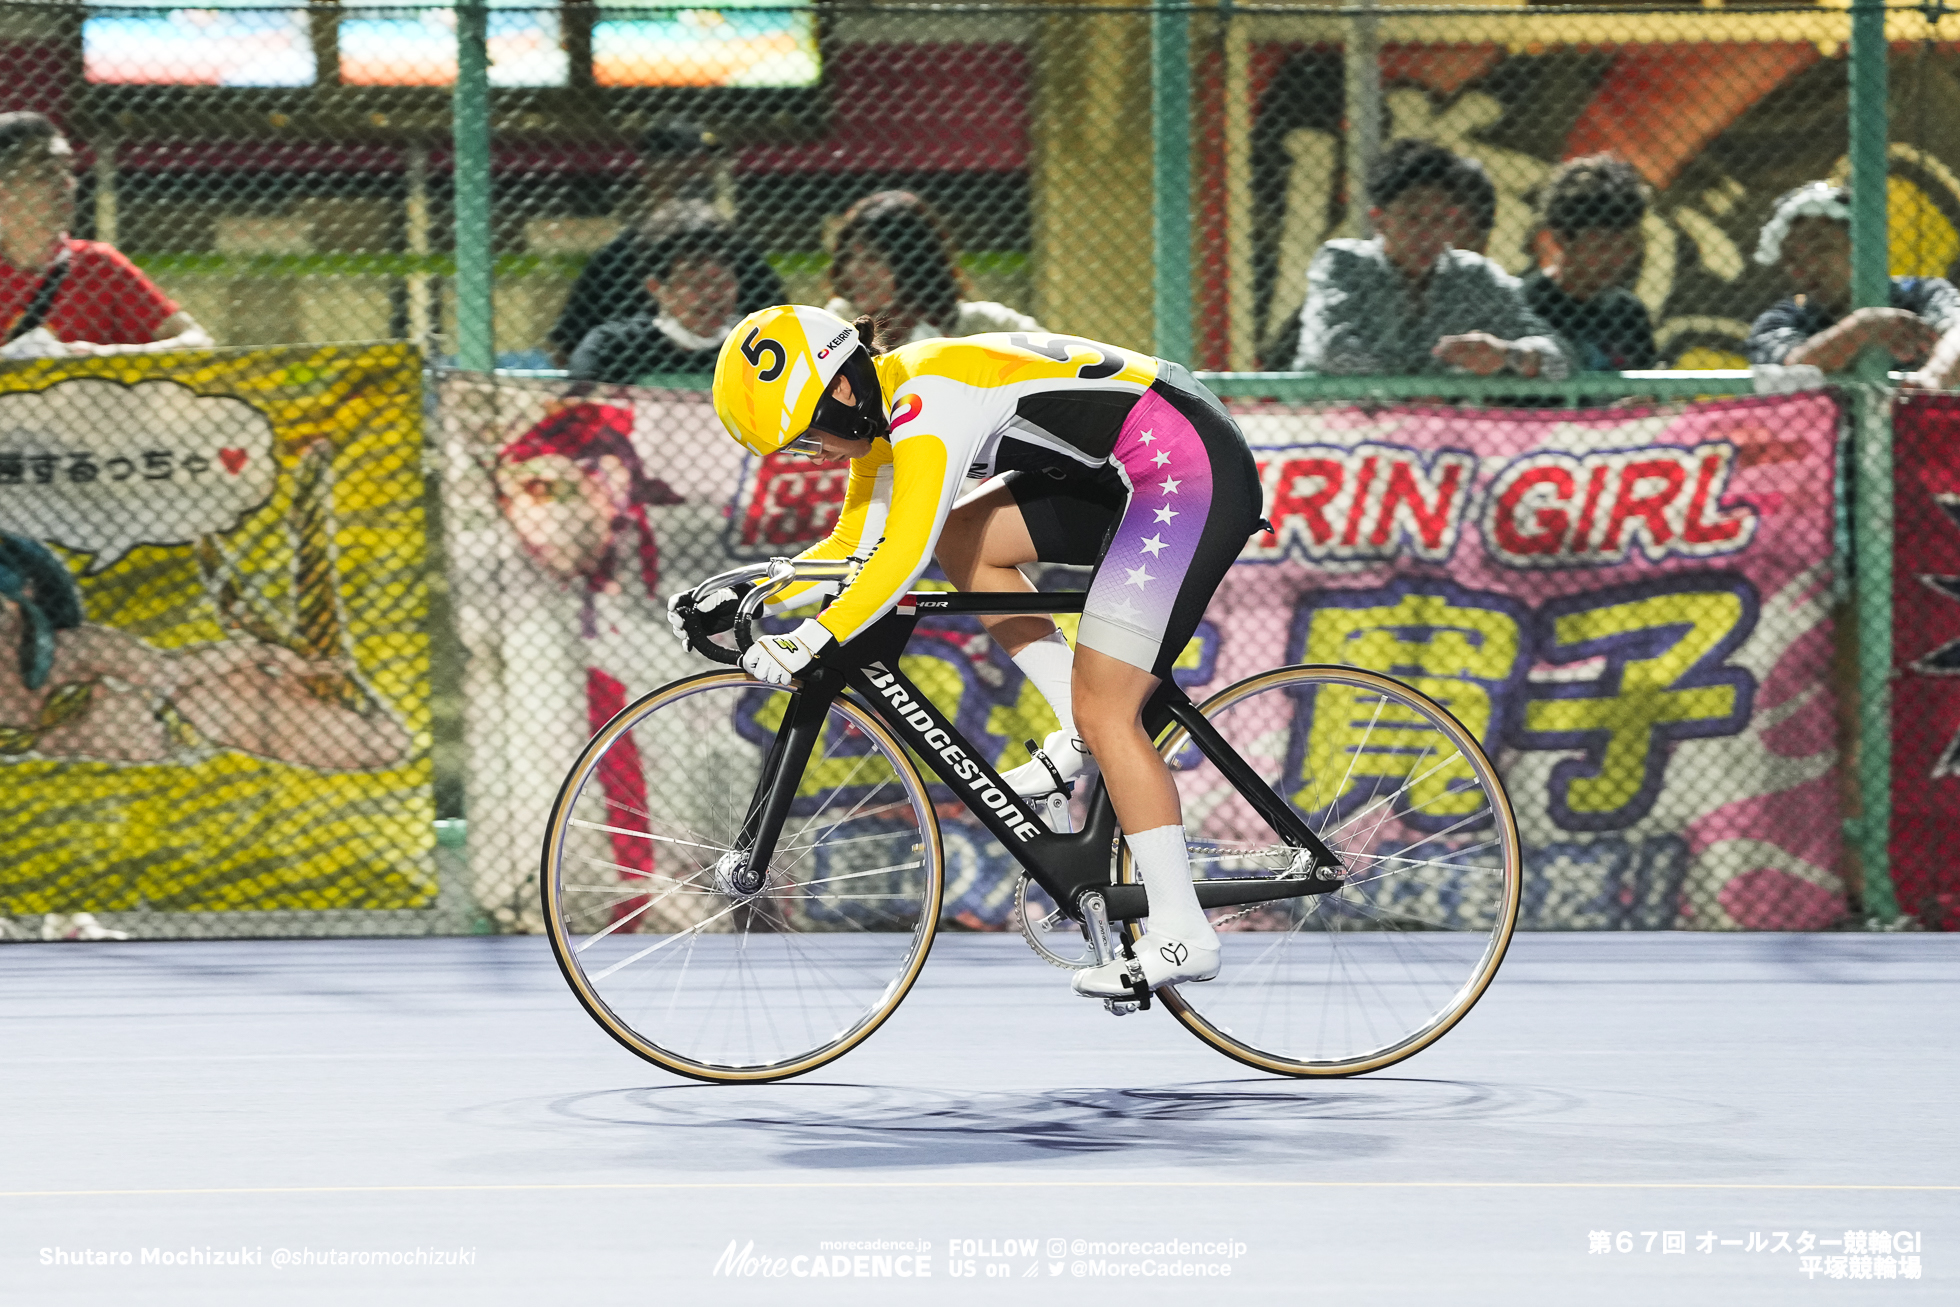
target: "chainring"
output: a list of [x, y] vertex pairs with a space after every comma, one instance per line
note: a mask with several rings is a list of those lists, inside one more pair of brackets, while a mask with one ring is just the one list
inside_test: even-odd
[[[1080, 924], [1053, 908], [1044, 912], [1039, 903], [1031, 909], [1029, 903], [1030, 876], [1023, 872], [1017, 880], [1014, 895], [1014, 913], [1022, 935], [1036, 955], [1052, 966], [1069, 970], [1087, 969], [1095, 964], [1093, 952]], [[1046, 894], [1041, 894], [1041, 903], [1047, 903]]]

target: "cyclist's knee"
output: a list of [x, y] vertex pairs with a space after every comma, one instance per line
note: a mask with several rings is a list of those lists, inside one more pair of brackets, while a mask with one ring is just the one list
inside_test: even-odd
[[1078, 707], [1075, 724], [1077, 734], [1092, 757], [1107, 758], [1127, 747], [1134, 748], [1140, 742], [1143, 748], [1149, 748], [1149, 740], [1136, 716], [1108, 718], [1093, 712], [1084, 715]]
[[950, 512], [935, 546], [935, 558], [951, 578], [955, 570], [969, 567], [978, 553], [984, 518], [976, 516], [969, 507]]
[[1127, 695], [1100, 692], [1091, 679], [1086, 686], [1079, 678], [1073, 700], [1075, 730], [1093, 756], [1108, 756], [1110, 750], [1138, 746], [1149, 748], [1149, 740], [1140, 720], [1140, 711], [1144, 696], [1138, 696], [1133, 700]]

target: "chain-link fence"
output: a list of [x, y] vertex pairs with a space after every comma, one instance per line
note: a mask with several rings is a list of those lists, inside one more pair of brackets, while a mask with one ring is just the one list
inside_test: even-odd
[[[0, 306], [14, 358], [173, 341], [254, 350], [216, 364], [47, 362], [7, 370], [10, 394], [62, 396], [92, 378], [241, 396], [275, 414], [266, 494], [193, 533], [148, 526], [149, 499], [32, 496], [40, 460], [124, 457], [108, 398], [60, 408], [69, 443], [0, 438], [0, 530], [68, 568], [88, 621], [170, 648], [286, 649], [313, 711], [406, 733], [399, 758], [318, 765], [213, 737], [147, 767], [263, 765], [376, 780], [384, 841], [411, 889], [343, 886], [254, 827], [213, 898], [96, 885], [97, 854], [15, 858], [4, 913], [85, 913], [143, 932], [535, 928], [535, 839], [564, 763], [616, 707], [693, 666], [664, 633], [666, 595], [723, 565], [798, 548], [835, 519], [842, 475], [783, 459], [744, 464], [713, 421], [698, 380], [740, 313], [783, 300], [879, 314], [890, 341], [1002, 331], [1073, 333], [1225, 374], [1319, 372], [1319, 383], [1221, 378], [1260, 459], [1274, 535], [1255, 538], [1180, 670], [1195, 692], [1278, 662], [1364, 648], [1468, 698], [1526, 816], [1529, 923], [1545, 927], [1817, 928], [1878, 911], [1840, 826], [1870, 808], [1880, 682], [1857, 683], [1845, 539], [1857, 477], [1838, 474], [1856, 424], [1850, 393], [1800, 388], [1883, 344], [1907, 367], [1939, 365], [1935, 341], [1960, 318], [1947, 277], [1960, 252], [1959, 18], [1891, 9], [1886, 204], [1897, 319], [1852, 325], [1850, 15], [1841, 9], [955, 6], [777, 4], [212, 7], [0, 5], [7, 110], [44, 112], [73, 154], [29, 124], [0, 130]], [[362, 483], [316, 414], [286, 344], [380, 339], [531, 379], [444, 372], [426, 390], [430, 488], [385, 492], [417, 518], [411, 662], [358, 633], [374, 592], [337, 536], [334, 635], [299, 544]], [[915, 657], [1005, 765], [1048, 719], [1024, 677], [968, 623], [934, 623]], [[136, 811], [115, 795], [126, 759], [54, 747], [102, 708], [40, 684], [0, 719], [11, 776], [95, 776], [63, 820]], [[949, 914], [978, 929], [1008, 922], [1008, 861], [948, 805]], [[1905, 911], [1950, 921], [1951, 876], [1935, 858], [1899, 882]], [[1900, 843], [1927, 844], [1945, 773], [1929, 763], [1927, 798], [1901, 808]], [[74, 524], [122, 514], [134, 546], [113, 554]], [[387, 457], [410, 469], [424, 423], [401, 421]], [[1599, 373], [1705, 370], [1696, 386]], [[142, 700], [145, 721], [180, 712], [161, 690]], [[345, 369], [359, 351], [321, 354], [301, 370]], [[121, 855], [135, 874], [160, 856], [138, 842]], [[235, 391], [225, 366], [277, 379]], [[1863, 631], [1890, 627], [1890, 589]]]
[[[1451, 183], [1462, 210], [1452, 239], [1516, 273], [1552, 268], [1554, 285], [1624, 284], [1649, 318], [1652, 340], [1579, 360], [1739, 367], [1752, 323], [1789, 291], [1788, 269], [1756, 258], [1775, 198], [1806, 182], [1847, 180], [1847, 14], [1829, 9], [1376, 10], [1263, 6], [1171, 11], [1185, 68], [1152, 72], [1165, 13], [1094, 6], [497, 6], [488, 10], [489, 204], [496, 356], [509, 366], [562, 364], [600, 321], [654, 313], [644, 282], [676, 234], [720, 217], [748, 263], [737, 303], [780, 295], [799, 302], [882, 295], [834, 258], [851, 207], [882, 191], [905, 191], [948, 240], [958, 304], [1002, 305], [1056, 330], [1139, 344], [1184, 338], [1198, 367], [1292, 368], [1309, 264], [1324, 241], [1372, 235], [1366, 171], [1405, 137], [1431, 140], [1476, 165]], [[449, 88], [458, 74], [455, 10], [357, 5], [181, 8], [6, 5], [0, 11], [13, 108], [50, 111], [75, 144], [80, 181], [73, 231], [118, 246], [222, 345], [407, 338], [456, 353], [454, 209], [459, 171]], [[1943, 277], [1960, 252], [1960, 159], [1955, 52], [1917, 10], [1892, 11], [1889, 215], [1893, 273]], [[1181, 90], [1186, 147], [1164, 171], [1181, 196], [1153, 182], [1167, 84]], [[945, 331], [994, 321], [939, 296], [898, 315]], [[1631, 201], [1612, 178], [1554, 175], [1561, 162], [1602, 153], [1626, 161]], [[1189, 321], [1157, 323], [1156, 277], [1188, 295]], [[1166, 226], [1189, 233], [1188, 257], [1148, 258]], [[1631, 228], [1633, 248], [1599, 255], [1590, 236]], [[891, 236], [858, 210], [847, 247]]]

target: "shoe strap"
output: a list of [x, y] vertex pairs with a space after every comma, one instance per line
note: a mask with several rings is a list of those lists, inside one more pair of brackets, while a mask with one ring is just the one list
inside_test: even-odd
[[1048, 771], [1055, 782], [1056, 789], [1072, 795], [1072, 782], [1066, 781], [1050, 756], [1045, 750], [1039, 747], [1032, 738], [1023, 742], [1033, 758], [1041, 763]]

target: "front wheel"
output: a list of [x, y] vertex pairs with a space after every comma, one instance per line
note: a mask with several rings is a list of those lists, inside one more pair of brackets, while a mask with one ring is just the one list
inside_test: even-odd
[[541, 891], [547, 931], [561, 969], [585, 1008], [615, 1039], [640, 1056], [686, 1076], [724, 1082], [777, 1080], [821, 1067], [868, 1037], [902, 1001], [922, 967], [936, 928], [943, 891], [943, 860], [937, 820], [918, 770], [878, 718], [847, 695], [835, 700], [803, 772], [770, 866], [757, 887], [735, 850], [792, 694], [728, 671], [678, 681], [630, 705], [597, 733], [568, 774], [551, 814], [543, 852]]
[[[1494, 768], [1471, 732], [1442, 704], [1392, 678], [1352, 668], [1293, 666], [1256, 676], [1225, 689], [1199, 708], [1208, 721], [1343, 862], [1341, 886], [1325, 894], [1207, 912], [1221, 939], [1221, 972], [1215, 980], [1159, 990], [1168, 1008], [1199, 1038], [1247, 1065], [1294, 1076], [1343, 1076], [1389, 1067], [1432, 1043], [1460, 1020], [1483, 994], [1502, 961], [1516, 923], [1521, 889], [1521, 851], [1512, 809]], [[1301, 861], [1178, 727], [1159, 742], [1179, 789], [1195, 878], [1300, 875]], [[1126, 847], [1120, 875], [1133, 880]], [[1135, 923], [1127, 927], [1134, 944], [1144, 936]], [[1469, 715], [1486, 705], [1458, 704]]]

